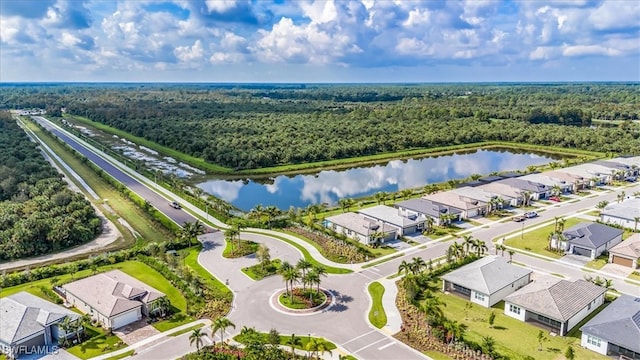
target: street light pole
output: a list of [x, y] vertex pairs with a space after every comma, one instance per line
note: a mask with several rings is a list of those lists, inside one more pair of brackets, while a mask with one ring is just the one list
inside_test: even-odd
[[208, 202], [206, 203], [205, 204], [206, 219], [208, 222]]
[[523, 240], [524, 226], [525, 225], [523, 221], [522, 225], [521, 236], [521, 240]]

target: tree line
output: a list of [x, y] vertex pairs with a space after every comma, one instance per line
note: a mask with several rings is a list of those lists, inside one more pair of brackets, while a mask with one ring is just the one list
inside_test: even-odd
[[80, 194], [69, 190], [55, 169], [45, 160], [37, 147], [11, 117], [9, 113], [0, 110], [0, 260], [9, 260], [43, 254], [84, 243], [93, 239], [101, 232], [101, 222], [90, 203]]

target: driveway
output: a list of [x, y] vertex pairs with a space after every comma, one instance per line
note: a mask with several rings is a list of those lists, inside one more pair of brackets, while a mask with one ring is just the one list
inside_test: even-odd
[[561, 258], [560, 261], [568, 263], [574, 265], [584, 267], [589, 261], [590, 263], [591, 259], [584, 256], [583, 256], [571, 254], [570, 255], [566, 255]]
[[114, 334], [120, 338], [124, 342], [128, 345], [134, 344], [140, 341], [161, 333], [151, 325], [147, 324], [145, 317], [143, 319], [127, 325], [114, 331]]
[[630, 267], [625, 266], [617, 264], [615, 264], [609, 263], [611, 264], [607, 264], [600, 270], [603, 272], [623, 277], [627, 277], [632, 273], [633, 269]]

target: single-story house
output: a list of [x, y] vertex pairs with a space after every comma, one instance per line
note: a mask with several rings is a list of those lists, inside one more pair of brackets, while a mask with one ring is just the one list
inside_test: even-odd
[[80, 315], [63, 307], [26, 292], [20, 292], [0, 299], [0, 353], [6, 354], [8, 358], [16, 358], [22, 354], [41, 354], [45, 352], [45, 347], [55, 345], [64, 338], [69, 338], [76, 333], [66, 333], [60, 328], [60, 324], [68, 317], [73, 321], [78, 321]]
[[489, 176], [482, 177], [478, 179], [480, 181], [484, 183], [489, 183], [504, 179], [504, 177], [503, 176], [495, 175], [487, 175]]
[[443, 282], [443, 291], [460, 294], [467, 298], [472, 302], [476, 303], [488, 308], [499, 302], [508, 295], [528, 284], [530, 281], [531, 270], [518, 266], [510, 264], [506, 259], [500, 256], [490, 255], [473, 262], [442, 276]]
[[382, 236], [381, 242], [397, 239], [397, 229], [389, 224], [385, 224], [375, 220], [368, 219], [364, 215], [351, 212], [347, 212], [325, 218], [323, 225], [328, 228], [338, 233], [341, 233], [350, 238], [354, 239], [366, 245], [372, 245], [377, 241], [373, 235], [381, 232]]
[[551, 248], [557, 248], [564, 249], [566, 253], [585, 256], [594, 259], [600, 256], [603, 252], [607, 251], [622, 241], [623, 230], [598, 223], [592, 223], [584, 222], [563, 231], [564, 240], [560, 240], [560, 244], [555, 236], [551, 241]]
[[[514, 198], [503, 195], [487, 191], [481, 187], [461, 187], [451, 190], [451, 191], [462, 196], [481, 201], [487, 203], [487, 213], [490, 212], [491, 208], [492, 207], [500, 209], [507, 207], [512, 203], [513, 199]], [[491, 203], [498, 200], [496, 204]]]
[[601, 211], [600, 220], [604, 223], [616, 224], [626, 228], [633, 229], [640, 228], [640, 223], [636, 223], [635, 219], [640, 217], [640, 198], [630, 198], [618, 203], [612, 203], [607, 205], [603, 211]]
[[614, 301], [580, 328], [582, 332], [581, 341], [581, 346], [598, 353], [608, 356], [614, 356], [621, 359], [627, 359], [640, 360], [640, 298], [623, 294]]
[[457, 208], [438, 203], [422, 198], [416, 198], [398, 202], [393, 205], [397, 208], [400, 215], [410, 218], [414, 216], [418, 218], [425, 218], [425, 223], [427, 218], [433, 219], [433, 225], [440, 225], [441, 220], [440, 216], [444, 214], [450, 215], [454, 217], [453, 221], [459, 221], [461, 216], [462, 210]]
[[576, 175], [582, 177], [587, 183], [589, 187], [606, 184], [610, 182], [611, 176], [611, 171], [607, 168], [600, 166], [587, 163], [573, 166], [560, 169], [557, 171]]
[[629, 176], [634, 175], [634, 170], [628, 165], [623, 163], [617, 162], [614, 160], [598, 160], [591, 163], [609, 168], [611, 172], [617, 180], [621, 180]]
[[511, 198], [510, 206], [520, 206], [524, 201], [521, 189], [505, 184], [498, 182], [492, 182], [484, 185], [478, 186], [478, 188], [488, 192], [498, 194], [505, 198]]
[[379, 205], [359, 210], [358, 213], [369, 219], [395, 227], [399, 236], [421, 232], [424, 230], [426, 217], [419, 218], [418, 216], [414, 215], [403, 216], [397, 208], [384, 205]]
[[574, 192], [583, 189], [588, 186], [590, 181], [590, 176], [589, 178], [585, 178], [582, 176], [561, 171], [549, 171], [542, 173], [547, 177], [558, 180], [558, 181], [567, 183], [572, 185], [571, 191]]
[[156, 301], [165, 296], [165, 294], [119, 270], [112, 270], [66, 284], [62, 286], [67, 302], [77, 308], [84, 313], [89, 314], [92, 318], [101, 323], [104, 328], [116, 329], [141, 319], [143, 315], [147, 316], [155, 310]]
[[633, 175], [639, 175], [640, 173], [640, 156], [633, 157], [629, 156], [631, 157], [619, 157], [611, 159], [611, 161], [618, 163], [624, 164], [629, 166], [631, 170]]
[[537, 173], [525, 175], [519, 178], [521, 179], [545, 185], [548, 189], [550, 194], [553, 190], [553, 186], [558, 186], [561, 193], [567, 193], [572, 192], [574, 186], [572, 182], [567, 183], [566, 181], [553, 178], [548, 176], [544, 173]]
[[636, 269], [640, 267], [639, 261], [640, 257], [640, 233], [636, 233], [610, 249], [609, 250], [609, 263], [618, 264]]
[[604, 297], [607, 290], [605, 288], [584, 280], [569, 281], [550, 276], [543, 276], [505, 298], [504, 314], [525, 322], [534, 322], [551, 329], [551, 331], [561, 336], [565, 335], [584, 318], [604, 303]]
[[466, 219], [484, 215], [486, 213], [487, 203], [482, 201], [459, 195], [451, 191], [446, 191], [423, 196], [424, 199], [459, 209], [461, 211], [460, 215], [462, 219]]
[[537, 182], [526, 180], [521, 177], [517, 178], [509, 178], [497, 181], [495, 183], [507, 185], [515, 188], [520, 190], [521, 193], [525, 191], [530, 192], [531, 199], [534, 200], [544, 199], [550, 196], [551, 187], [545, 185]]

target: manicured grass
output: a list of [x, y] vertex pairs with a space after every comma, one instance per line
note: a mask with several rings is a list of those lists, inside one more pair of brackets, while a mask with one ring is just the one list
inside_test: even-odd
[[404, 256], [406, 254], [397, 254], [384, 259], [383, 259], [367, 264], [363, 265], [362, 268], [366, 268], [376, 266], [385, 262]]
[[109, 335], [103, 331], [105, 330], [89, 327], [86, 331], [94, 336], [82, 343], [66, 349], [71, 354], [82, 359], [87, 359], [105, 354], [106, 353], [121, 349], [127, 346], [121, 339], [114, 335]]
[[[556, 336], [549, 336], [548, 330], [544, 330], [547, 340], [543, 345], [544, 351], [538, 351], [537, 333], [542, 329], [532, 324], [519, 321], [504, 314], [504, 301], [489, 309], [473, 304], [471, 309], [465, 312], [465, 306], [468, 302], [460, 297], [450, 294], [437, 293], [437, 295], [446, 305], [441, 308], [447, 318], [466, 324], [468, 328], [465, 338], [480, 344], [483, 336], [491, 336], [496, 342], [495, 348], [499, 353], [512, 359], [522, 359], [529, 355], [538, 360], [553, 360], [562, 359], [562, 355], [568, 346], [572, 346], [576, 353], [576, 359], [607, 359], [607, 358], [585, 349], [580, 346], [580, 331], [574, 332], [569, 336], [564, 337]], [[493, 328], [489, 327], [488, 321], [489, 315], [492, 311], [496, 314]], [[573, 329], [579, 329], [579, 324]], [[602, 307], [594, 312], [600, 311]]]
[[242, 268], [241, 271], [252, 279], [257, 281], [269, 276], [276, 275], [281, 265], [281, 259], [275, 259], [271, 261], [269, 265], [257, 264], [246, 268]]
[[168, 335], [169, 336], [174, 337], [187, 333], [191, 332], [196, 329], [198, 329], [204, 327], [205, 324], [201, 323], [200, 323], [182, 330], [174, 332]]
[[110, 357], [104, 360], [117, 360], [121, 359], [126, 358], [135, 354], [135, 350], [131, 350], [121, 354]]
[[634, 271], [627, 277], [630, 279], [640, 281], [640, 272], [638, 271]]
[[599, 270], [603, 267], [608, 263], [608, 258], [602, 256], [589, 262], [585, 265], [588, 268]]
[[[295, 349], [306, 350], [306, 344], [312, 339], [319, 339], [325, 342], [327, 350], [333, 350], [337, 348], [335, 344], [329, 341], [324, 338], [318, 337], [310, 337], [306, 335], [294, 335], [301, 340], [301, 345], [294, 346]], [[291, 346], [287, 342], [291, 337], [291, 335], [279, 335], [280, 345], [290, 348]], [[245, 336], [240, 334], [233, 337], [233, 341], [234, 340], [240, 343], [245, 344]], [[266, 342], [268, 339], [269, 333], [260, 332], [258, 333]]]
[[368, 315], [369, 322], [377, 328], [381, 328], [385, 326], [387, 322], [386, 314], [384, 308], [382, 304], [382, 299], [385, 289], [383, 285], [378, 282], [373, 282], [368, 286], [368, 290], [372, 300], [372, 305]]
[[565, 276], [561, 274], [555, 273], [551, 273], [552, 276], [555, 276], [559, 278], [565, 278]]
[[[126, 243], [115, 244], [121, 247], [136, 242], [136, 240], [130, 232], [119, 224], [117, 220], [118, 216], [125, 220], [139, 233], [141, 238], [138, 243], [149, 241], [162, 241], [168, 239], [172, 235], [165, 229], [161, 229], [155, 222], [151, 220], [147, 214], [136, 205], [109, 184], [99, 176], [89, 167], [73, 155], [70, 150], [61, 144], [49, 134], [30, 121], [25, 121], [26, 126], [36, 134], [41, 139], [91, 187], [102, 200], [95, 201], [91, 196], [86, 196], [89, 200], [100, 205], [104, 201], [117, 215], [110, 214], [105, 209], [101, 209], [106, 216], [111, 219], [120, 230]], [[68, 178], [73, 180], [73, 177], [67, 176]], [[85, 190], [80, 185], [79, 188]]]
[[226, 241], [226, 245], [222, 255], [226, 258], [237, 258], [249, 255], [254, 253], [257, 251], [259, 244], [255, 242], [251, 241], [243, 240], [235, 240], [233, 241]]
[[221, 295], [231, 294], [231, 290], [216, 278], [211, 275], [208, 271], [199, 264], [197, 260], [202, 247], [198, 246], [181, 251], [187, 251], [187, 255], [184, 260], [186, 265], [198, 274], [208, 288], [217, 290]]
[[434, 351], [425, 351], [427, 352], [423, 352], [423, 353], [431, 358], [431, 359], [436, 360], [451, 360], [452, 358], [444, 354]]
[[[327, 296], [322, 292], [317, 292], [315, 288], [311, 290], [308, 289], [303, 291], [301, 288], [295, 288], [292, 293], [291, 297], [285, 292], [280, 295], [278, 299], [281, 304], [286, 307], [292, 309], [307, 309], [312, 308], [318, 306], [322, 304], [327, 300]], [[310, 296], [312, 296], [312, 300], [308, 300]]]
[[[548, 235], [555, 230], [555, 223], [550, 223], [552, 224], [530, 231], [525, 231], [521, 238], [520, 233], [516, 236], [505, 240], [505, 245], [506, 245], [532, 252], [549, 257], [556, 258], [561, 258], [562, 255], [555, 252], [549, 251], [545, 248], [548, 246]], [[563, 228], [567, 229], [579, 223], [587, 221], [576, 218], [567, 218]]]
[[[304, 258], [315, 266], [321, 267], [325, 269], [327, 273], [334, 274], [346, 274], [354, 272], [349, 269], [344, 268], [340, 268], [329, 266], [324, 265], [313, 258], [307, 250], [307, 249], [293, 241], [286, 238], [268, 233], [270, 234], [265, 234], [271, 237], [276, 238], [289, 244], [295, 247], [302, 252]], [[264, 233], [252, 231], [245, 231], [263, 235]]]

